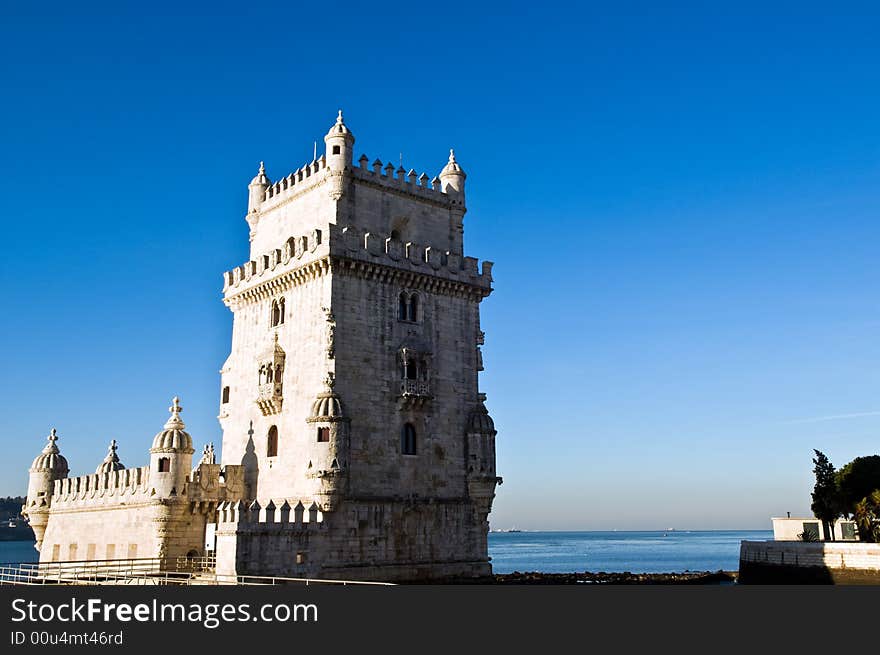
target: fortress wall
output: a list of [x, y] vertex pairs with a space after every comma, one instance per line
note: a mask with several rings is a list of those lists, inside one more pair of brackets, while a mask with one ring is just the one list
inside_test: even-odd
[[[350, 428], [350, 496], [407, 496], [415, 494], [425, 497], [462, 498], [466, 496], [465, 434], [467, 418], [477, 399], [476, 356], [477, 326], [476, 301], [426, 289], [408, 279], [366, 280], [354, 270], [336, 277], [333, 290], [338, 332], [344, 335], [336, 350], [336, 388], [352, 421]], [[428, 353], [420, 360], [427, 364], [428, 380], [418, 380], [425, 395], [405, 402], [402, 398], [403, 380], [401, 352], [406, 345]], [[403, 289], [419, 293], [419, 321], [398, 321], [398, 296]], [[406, 421], [415, 426], [417, 438], [416, 456], [401, 454], [401, 432]]]
[[326, 514], [318, 521], [297, 520], [293, 510], [284, 521], [277, 511], [270, 522], [263, 508], [259, 513], [221, 509], [217, 530], [217, 573], [228, 575], [275, 575], [289, 577], [391, 581], [407, 581], [488, 575], [491, 569], [481, 546], [481, 525], [477, 524], [473, 505], [466, 502], [449, 503], [425, 501], [421, 502], [346, 502], [338, 511]]
[[161, 512], [160, 505], [147, 502], [87, 509], [84, 505], [78, 509], [60, 510], [53, 507], [40, 552], [40, 562], [144, 558], [159, 557], [159, 547], [155, 522]]
[[[354, 169], [351, 190], [340, 201], [338, 223], [352, 224], [364, 231], [389, 235], [393, 229], [401, 234], [401, 240], [433, 244], [445, 251], [461, 252], [461, 224], [462, 208], [452, 208], [448, 194], [419, 184], [415, 175], [407, 175], [400, 169], [395, 178], [365, 169]], [[427, 184], [427, 175], [423, 178]]]
[[[274, 195], [261, 205], [258, 221], [251, 244], [251, 258], [255, 259], [266, 252], [280, 247], [291, 234], [309, 234], [314, 227], [326, 225], [335, 220], [335, 203], [329, 198], [324, 183], [324, 168], [322, 171], [311, 176], [309, 184], [299, 183]], [[282, 183], [278, 182], [266, 192], [270, 192]]]
[[880, 544], [851, 542], [742, 541], [740, 550], [739, 581], [744, 584], [843, 583], [880, 584]]
[[53, 510], [68, 510], [91, 509], [116, 506], [121, 502], [134, 503], [150, 501], [149, 474], [149, 466], [98, 474], [98, 473], [61, 479], [54, 482], [51, 505]]

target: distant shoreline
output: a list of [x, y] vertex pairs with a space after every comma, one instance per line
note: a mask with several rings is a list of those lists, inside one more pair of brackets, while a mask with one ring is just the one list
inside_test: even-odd
[[620, 573], [592, 572], [560, 573], [526, 572], [517, 572], [506, 574], [495, 574], [488, 584], [541, 585], [571, 585], [582, 584], [627, 585], [676, 584], [693, 585], [724, 585], [737, 583], [738, 571], [720, 571], [712, 571], [672, 573], [638, 573], [624, 572]]
[[625, 530], [619, 529], [587, 529], [579, 530], [575, 529], [563, 530], [533, 529], [493, 529], [488, 532], [491, 534], [514, 534], [537, 533], [558, 533], [562, 534], [577, 533], [674, 533], [711, 532], [772, 532], [772, 527], [762, 527], [760, 528], [710, 528], [688, 529], [684, 528], [664, 529], [629, 529]]

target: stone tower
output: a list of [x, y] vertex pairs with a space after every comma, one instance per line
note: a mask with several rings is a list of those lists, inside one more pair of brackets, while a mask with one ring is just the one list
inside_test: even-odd
[[35, 534], [35, 547], [39, 551], [41, 546], [49, 518], [52, 497], [55, 481], [66, 479], [69, 472], [69, 467], [66, 458], [62, 455], [56, 443], [58, 438], [54, 427], [47, 438], [48, 442], [40, 454], [35, 458], [29, 471], [29, 482], [26, 503], [22, 510]]
[[[477, 382], [482, 365], [479, 306], [492, 289], [491, 263], [464, 256], [465, 174], [453, 152], [437, 178], [363, 157], [353, 163], [354, 137], [340, 113], [325, 138], [325, 154], [273, 183], [262, 164], [248, 188], [249, 261], [224, 275], [224, 301], [234, 314], [231, 352], [221, 371], [222, 464], [243, 466], [247, 501], [223, 514], [218, 530], [218, 554], [225, 543], [224, 566], [238, 573], [400, 580], [487, 575], [490, 571], [487, 548], [488, 518], [496, 485], [494, 429]], [[321, 522], [320, 532], [279, 531], [276, 507], [300, 509]]]

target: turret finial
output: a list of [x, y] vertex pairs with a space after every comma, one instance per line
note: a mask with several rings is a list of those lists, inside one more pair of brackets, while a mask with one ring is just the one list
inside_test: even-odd
[[59, 437], [58, 437], [56, 429], [52, 428], [47, 438], [48, 443], [45, 446], [42, 452], [46, 454], [59, 453], [59, 449], [56, 443]]
[[165, 429], [171, 429], [184, 430], [185, 426], [180, 416], [183, 409], [179, 401], [179, 397], [175, 396], [172, 400], [172, 406], [168, 408], [171, 415], [165, 425]]
[[456, 163], [455, 155], [454, 153], [454, 149], [450, 148], [449, 163]]
[[110, 454], [115, 455], [117, 450], [117, 441], [114, 439], [112, 439], [109, 445], [108, 449]]
[[260, 175], [264, 175], [265, 171], [264, 162], [261, 160], [259, 164], [259, 169], [258, 174]]
[[338, 124], [342, 124], [343, 122], [343, 113], [342, 109], [339, 109], [337, 118], [336, 123]]

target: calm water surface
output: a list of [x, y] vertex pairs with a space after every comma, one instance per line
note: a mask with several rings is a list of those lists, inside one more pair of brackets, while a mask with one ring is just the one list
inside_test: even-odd
[[[588, 571], [593, 572], [630, 572], [634, 573], [733, 570], [738, 568], [739, 545], [741, 540], [763, 540], [772, 538], [772, 531], [671, 531], [667, 532], [539, 532], [489, 533], [489, 549], [494, 572], [507, 573], [515, 571], [566, 572]], [[38, 558], [32, 542], [0, 542], [0, 562], [33, 562]]]
[[738, 570], [740, 540], [772, 540], [772, 531], [754, 531], [582, 532], [526, 532], [489, 534], [489, 550], [495, 573], [536, 571], [554, 573], [585, 571], [596, 572], [631, 572], [635, 573]]

